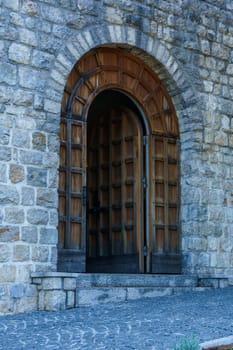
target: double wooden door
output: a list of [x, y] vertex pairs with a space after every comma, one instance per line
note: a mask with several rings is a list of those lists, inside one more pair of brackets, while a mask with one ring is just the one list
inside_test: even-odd
[[97, 272], [127, 272], [135, 273], [144, 271], [144, 257], [143, 253], [144, 241], [144, 187], [143, 183], [145, 166], [143, 156], [143, 134], [142, 127], [137, 115], [129, 109], [121, 107], [116, 107], [106, 110], [93, 120], [88, 129], [88, 156], [88, 175], [87, 187], [88, 191], [87, 214], [87, 271]]
[[58, 271], [77, 272], [93, 271], [104, 272], [179, 273], [181, 269], [181, 261], [179, 227], [179, 133], [178, 122], [172, 101], [158, 76], [143, 61], [127, 50], [103, 47], [92, 50], [81, 58], [75, 65], [68, 77], [63, 96], [61, 114], [60, 140], [59, 193], [59, 216]]

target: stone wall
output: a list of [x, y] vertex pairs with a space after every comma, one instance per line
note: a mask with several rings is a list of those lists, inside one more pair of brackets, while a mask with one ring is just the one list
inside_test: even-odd
[[0, 0], [0, 226], [0, 312], [17, 312], [36, 308], [36, 288], [30, 285], [30, 272], [56, 271], [57, 249], [57, 176], [59, 144], [58, 136], [61, 100], [66, 79], [76, 61], [85, 53], [95, 46], [117, 44], [132, 46], [135, 54], [140, 55], [157, 72], [172, 97], [179, 118], [181, 143], [181, 225], [183, 260], [183, 270], [187, 273], [233, 273], [233, 117], [233, 7], [232, 0], [161, 0], [157, 1], [149, 0], [58, 0]]

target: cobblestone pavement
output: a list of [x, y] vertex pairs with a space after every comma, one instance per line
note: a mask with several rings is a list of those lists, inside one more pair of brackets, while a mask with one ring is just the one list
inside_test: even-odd
[[191, 292], [180, 295], [176, 295], [151, 299], [146, 299], [121, 303], [115, 303], [86, 307], [58, 312], [37, 312], [14, 315], [0, 316], [0, 350], [41, 349], [61, 349], [65, 350], [72, 349], [92, 349], [96, 350], [105, 349], [145, 349], [162, 350], [173, 349], [174, 343], [179, 341], [184, 337], [196, 336], [200, 342], [233, 334], [233, 287], [220, 290], [211, 290], [203, 292]]

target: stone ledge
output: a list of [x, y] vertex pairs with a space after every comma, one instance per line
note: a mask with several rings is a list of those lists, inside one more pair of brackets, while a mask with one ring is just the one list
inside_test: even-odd
[[198, 286], [201, 287], [224, 288], [230, 286], [233, 282], [233, 277], [232, 275], [216, 274], [200, 274], [197, 276], [198, 280]]
[[201, 350], [226, 350], [231, 348], [229, 347], [233, 347], [233, 336], [228, 336], [230, 337], [226, 337], [213, 340], [205, 342], [200, 345], [201, 346]]
[[66, 278], [76, 278], [82, 273], [76, 273], [58, 272], [33, 272], [32, 274], [31, 272], [31, 277], [34, 278], [51, 278], [55, 277]]

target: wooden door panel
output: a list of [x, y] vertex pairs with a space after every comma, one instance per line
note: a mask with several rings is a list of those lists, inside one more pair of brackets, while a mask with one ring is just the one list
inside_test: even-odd
[[164, 137], [165, 136], [152, 135], [151, 145], [152, 161], [152, 183], [153, 187], [152, 194], [152, 228], [153, 226], [152, 234], [155, 238], [152, 238], [153, 245], [152, 250], [152, 272], [157, 273], [180, 273], [181, 261], [179, 245], [179, 237], [178, 233], [179, 225], [178, 202], [178, 190], [179, 186], [178, 171], [178, 150], [177, 139]]
[[58, 261], [58, 271], [80, 272], [84, 271], [85, 267], [85, 201], [82, 200], [84, 195], [83, 190], [85, 187], [85, 166], [84, 162], [85, 156], [84, 137], [86, 130], [85, 123], [67, 117], [68, 115], [62, 119], [61, 128], [60, 157], [59, 180], [59, 238]]
[[[119, 272], [126, 272], [134, 267], [134, 272], [138, 272], [139, 264], [139, 256], [137, 242], [138, 241], [139, 229], [136, 217], [138, 214], [137, 203], [136, 183], [140, 183], [140, 173], [139, 169], [137, 155], [139, 132], [132, 117], [122, 109], [116, 109], [108, 112], [106, 115], [99, 116], [89, 132], [89, 139], [92, 146], [95, 141], [95, 151], [92, 150], [93, 146], [89, 148], [88, 157], [89, 168], [93, 170], [93, 153], [97, 159], [96, 172], [88, 171], [88, 187], [89, 191], [88, 200], [89, 205], [88, 216], [88, 232], [93, 232], [95, 227], [96, 242], [91, 238], [88, 239], [88, 255], [87, 264], [90, 271], [98, 270], [102, 272]], [[131, 259], [132, 261], [131, 267], [127, 267]], [[96, 201], [93, 201], [94, 192], [96, 197]], [[95, 181], [91, 178], [95, 175]], [[93, 221], [94, 214], [96, 219]], [[92, 247], [95, 243], [95, 249]]]

